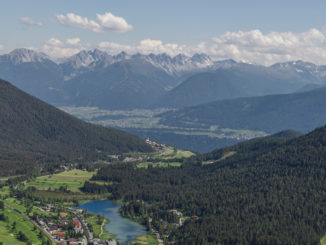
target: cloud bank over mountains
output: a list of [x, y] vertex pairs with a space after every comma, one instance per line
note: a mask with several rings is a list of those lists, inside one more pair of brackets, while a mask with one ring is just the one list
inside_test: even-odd
[[[313, 28], [307, 31], [299, 33], [289, 32], [276, 32], [264, 33], [258, 29], [247, 31], [243, 31], [227, 32], [219, 36], [212, 37], [210, 40], [204, 40], [196, 45], [192, 45], [173, 43], [166, 43], [163, 41], [150, 38], [145, 38], [137, 43], [131, 44], [125, 44], [104, 40], [91, 44], [76, 37], [70, 38], [63, 40], [53, 37], [44, 43], [41, 48], [33, 47], [43, 52], [56, 59], [73, 55], [85, 49], [92, 49], [97, 48], [114, 55], [123, 51], [130, 54], [140, 53], [145, 54], [153, 53], [155, 54], [166, 53], [171, 56], [175, 56], [179, 54], [183, 54], [191, 56], [197, 53], [202, 53], [206, 54], [215, 60], [233, 59], [242, 62], [269, 65], [280, 62], [296, 60], [302, 60], [312, 62], [319, 65], [326, 64], [326, 35], [318, 29]], [[102, 14], [96, 14], [96, 20], [92, 20], [74, 13], [60, 14], [56, 15], [57, 21], [64, 26], [92, 31], [96, 35], [96, 33], [115, 32], [125, 33], [135, 28], [123, 18], [115, 15], [110, 12]], [[25, 25], [39, 27], [45, 25], [41, 22], [28, 17], [21, 17], [20, 22]], [[3, 46], [0, 46], [0, 50], [3, 54], [5, 50]]]
[[241, 31], [235, 32], [228, 32], [221, 36], [213, 38], [211, 44], [205, 43], [202, 48], [213, 57], [230, 58], [253, 63], [268, 64], [285, 61], [296, 60], [301, 60], [310, 61], [317, 64], [326, 64], [326, 35], [317, 29], [310, 29], [309, 31], [300, 33], [286, 32], [272, 32], [264, 35], [260, 30], [254, 30], [246, 32]]
[[[214, 37], [208, 41], [204, 41], [194, 46], [182, 45], [175, 43], [165, 43], [161, 40], [145, 39], [134, 45], [126, 45], [113, 42], [103, 41], [94, 46], [82, 41], [78, 38], [74, 38], [63, 41], [53, 38], [47, 41], [43, 46], [41, 50], [51, 56], [59, 58], [77, 53], [82, 50], [96, 48], [106, 51], [110, 54], [116, 54], [124, 51], [130, 54], [140, 53], [144, 54], [155, 53], [153, 54], [166, 53], [172, 56], [180, 54], [191, 55], [198, 53], [204, 53], [216, 60], [231, 59], [238, 61], [268, 65], [280, 62], [295, 60], [300, 60], [309, 61], [318, 64], [326, 64], [326, 35], [319, 30], [315, 29], [311, 29], [303, 33], [283, 32], [271, 32], [265, 35], [259, 30], [228, 32], [218, 37]], [[108, 23], [104, 17], [103, 21]]]

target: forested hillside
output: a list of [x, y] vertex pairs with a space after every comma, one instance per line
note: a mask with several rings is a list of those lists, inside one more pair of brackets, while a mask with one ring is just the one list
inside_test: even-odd
[[[122, 198], [131, 203], [125, 208], [141, 215], [149, 214], [158, 219], [163, 218], [163, 210], [177, 209], [187, 216], [199, 216], [187, 220], [184, 225], [170, 234], [169, 239], [177, 244], [318, 244], [321, 238], [326, 232], [326, 204], [325, 200], [326, 192], [326, 126], [317, 129], [309, 134], [302, 136], [293, 132], [284, 132], [279, 135], [257, 139], [205, 155], [200, 156], [184, 163], [181, 168], [160, 168], [135, 169], [129, 165], [116, 165], [104, 167], [93, 179], [111, 181], [117, 183], [109, 187], [113, 198], [118, 199]], [[142, 200], [146, 202], [147, 211], [137, 209], [137, 200]]]
[[98, 126], [84, 122], [45, 103], [27, 94], [16, 88], [6, 81], [0, 80], [0, 170], [1, 168], [0, 176], [11, 174], [17, 174], [29, 172], [33, 170], [34, 166], [46, 163], [56, 163], [80, 160], [78, 161], [105, 159], [108, 154], [120, 153], [134, 151], [138, 151], [142, 152], [151, 151], [151, 147], [139, 138], [118, 130]]
[[259, 130], [268, 133], [275, 133], [283, 130], [292, 129], [304, 132], [308, 132], [326, 123], [326, 109], [323, 105], [326, 103], [326, 88], [320, 88], [309, 92], [278, 95], [273, 95], [218, 101], [187, 108], [163, 114], [160, 123], [170, 126], [197, 128], [209, 128], [212, 126], [217, 126], [220, 128], [226, 128], [248, 130]]

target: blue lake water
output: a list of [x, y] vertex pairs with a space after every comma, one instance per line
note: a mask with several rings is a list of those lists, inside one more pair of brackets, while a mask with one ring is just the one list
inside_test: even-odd
[[120, 205], [109, 200], [98, 200], [96, 201], [91, 201], [83, 204], [79, 206], [79, 208], [88, 210], [88, 212], [96, 214], [100, 214], [109, 219], [110, 221], [106, 226], [106, 230], [116, 235], [116, 239], [122, 244], [133, 241], [136, 236], [142, 235], [147, 233], [146, 228], [143, 226], [129, 219], [122, 217], [119, 212]]

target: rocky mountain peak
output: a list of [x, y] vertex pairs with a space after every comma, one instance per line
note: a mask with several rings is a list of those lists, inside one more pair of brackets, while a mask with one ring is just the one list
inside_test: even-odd
[[10, 53], [6, 55], [9, 60], [15, 64], [19, 64], [27, 62], [41, 62], [46, 59], [49, 59], [49, 57], [43, 53], [37, 52], [31, 49], [21, 48], [20, 49], [16, 49], [10, 52]]

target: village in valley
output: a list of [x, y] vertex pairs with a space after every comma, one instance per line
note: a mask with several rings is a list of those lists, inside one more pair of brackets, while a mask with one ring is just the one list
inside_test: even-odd
[[[60, 245], [81, 245], [93, 244], [104, 245], [116, 245], [117, 243], [115, 239], [107, 240], [102, 240], [98, 238], [94, 238], [92, 224], [87, 224], [87, 217], [91, 214], [88, 214], [86, 210], [81, 209], [77, 209], [72, 207], [67, 208], [66, 212], [57, 212], [56, 207], [52, 205], [48, 205], [44, 207], [39, 207], [41, 211], [48, 212], [48, 214], [41, 216], [37, 217], [37, 221], [41, 228], [52, 237], [53, 240]], [[98, 222], [104, 222], [103, 217], [97, 215]], [[53, 215], [50, 213], [56, 213], [59, 215]]]
[[[104, 228], [110, 221], [102, 215], [91, 213], [84, 209], [79, 208], [79, 205], [88, 200], [101, 200], [109, 198], [110, 193], [91, 193], [84, 190], [85, 183], [94, 184], [107, 188], [111, 183], [91, 179], [98, 172], [98, 167], [118, 163], [132, 164], [135, 168], [164, 167], [180, 167], [184, 159], [193, 155], [193, 153], [159, 143], [148, 138], [145, 142], [153, 147], [154, 153], [130, 153], [119, 155], [110, 155], [108, 162], [95, 162], [84, 165], [76, 163], [60, 164], [55, 172], [37, 176], [19, 176], [1, 179], [0, 184], [0, 201], [3, 205], [3, 211], [0, 207], [0, 242], [1, 240], [1, 232], [10, 234], [10, 239], [24, 244], [57, 245], [98, 245], [102, 244], [111, 245], [119, 244], [115, 236]], [[163, 238], [158, 231], [158, 227], [153, 224], [148, 233], [137, 238], [135, 242], [129, 244], [163, 244]], [[174, 226], [178, 227], [183, 225], [185, 218], [180, 211], [176, 210], [169, 211], [178, 218]], [[169, 233], [170, 224], [160, 220], [160, 226]], [[22, 234], [21, 230], [29, 231]], [[24, 223], [27, 227], [22, 227]]]

